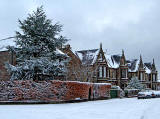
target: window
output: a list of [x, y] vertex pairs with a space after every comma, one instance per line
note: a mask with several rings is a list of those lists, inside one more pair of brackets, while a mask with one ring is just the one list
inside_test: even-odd
[[112, 74], [112, 78], [116, 78], [116, 73], [113, 69]]
[[99, 70], [99, 77], [102, 78], [102, 67], [100, 65]]
[[141, 71], [140, 75], [140, 79], [142, 82], [143, 78], [143, 73]]
[[109, 75], [110, 72], [108, 68], [107, 71], [107, 76], [109, 79], [110, 73]]
[[153, 81], [156, 81], [156, 76], [157, 75], [153, 74]]
[[101, 53], [98, 60], [100, 62], [104, 61], [103, 60], [103, 58]]
[[127, 70], [126, 69], [122, 69], [121, 72], [121, 78], [127, 78]]
[[145, 74], [145, 80], [148, 81], [148, 74]]
[[104, 75], [103, 75], [105, 79], [106, 77], [106, 67], [103, 67], [103, 71]]

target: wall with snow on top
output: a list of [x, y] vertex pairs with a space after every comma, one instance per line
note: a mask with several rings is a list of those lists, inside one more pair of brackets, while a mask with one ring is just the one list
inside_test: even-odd
[[1, 81], [0, 84], [0, 101], [13, 101], [11, 102], [18, 101], [30, 101], [53, 102], [73, 101], [76, 100], [90, 100], [106, 98], [110, 98], [110, 91], [111, 85], [109, 84], [104, 84], [84, 83], [79, 82], [63, 81], [42, 81], [36, 82], [28, 80], [24, 81], [16, 80], [18, 81]]

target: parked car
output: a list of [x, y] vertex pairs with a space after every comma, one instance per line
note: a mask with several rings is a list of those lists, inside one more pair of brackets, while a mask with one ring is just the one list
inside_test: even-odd
[[154, 96], [153, 92], [149, 91], [145, 91], [143, 92], [139, 92], [137, 98], [140, 99], [145, 99], [152, 98]]
[[146, 90], [142, 92], [139, 92], [137, 98], [140, 99], [154, 98], [160, 98], [160, 91], [150, 90]]
[[153, 92], [156, 98], [159, 98], [160, 96], [160, 91], [155, 91]]

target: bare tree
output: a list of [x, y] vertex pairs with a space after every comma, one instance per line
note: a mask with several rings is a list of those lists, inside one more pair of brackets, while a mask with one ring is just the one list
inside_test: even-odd
[[76, 66], [78, 65], [73, 65], [69, 67], [67, 71], [66, 80], [71, 80], [85, 82], [95, 82], [97, 76], [98, 66], [99, 65], [82, 65]]

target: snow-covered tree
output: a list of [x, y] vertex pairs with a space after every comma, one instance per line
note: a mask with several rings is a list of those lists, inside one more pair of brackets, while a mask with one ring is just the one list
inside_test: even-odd
[[46, 76], [52, 77], [60, 75], [64, 73], [65, 69], [63, 64], [65, 63], [66, 59], [66, 55], [62, 53], [62, 52], [58, 50], [62, 45], [68, 41], [69, 40], [59, 34], [62, 30], [62, 26], [58, 23], [57, 23], [53, 25], [52, 24], [51, 20], [47, 18], [42, 6], [37, 8], [38, 9], [31, 14], [27, 15], [29, 16], [23, 21], [19, 20], [19, 26], [21, 31], [20, 32], [16, 31], [16, 38], [15, 43], [16, 41], [16, 47], [8, 47], [8, 49], [16, 54], [16, 66], [14, 66], [10, 64], [6, 64], [6, 66], [11, 75], [11, 80], [17, 79], [20, 80], [30, 79], [35, 80], [42, 79], [39, 77]]
[[128, 84], [127, 89], [137, 89], [141, 90], [145, 88], [145, 86], [139, 81], [137, 77], [132, 77], [134, 78], [131, 78], [130, 82]]

